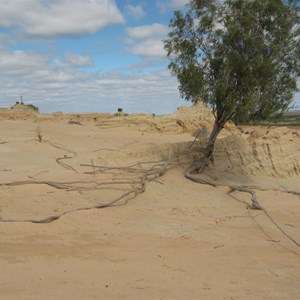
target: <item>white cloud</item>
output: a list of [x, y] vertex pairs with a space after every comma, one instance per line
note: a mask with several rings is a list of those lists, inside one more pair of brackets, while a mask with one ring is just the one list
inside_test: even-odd
[[[120, 72], [100, 73], [92, 70], [93, 62], [91, 56], [72, 53], [72, 45], [68, 46], [69, 53], [64, 54], [58, 40], [47, 38], [63, 35], [90, 34], [108, 25], [125, 22], [116, 5], [114, 0], [18, 0], [0, 1], [0, 28], [9, 29], [0, 35], [0, 107], [12, 106], [22, 94], [25, 103], [31, 103], [38, 106], [42, 112], [51, 112], [59, 110], [66, 112], [75, 111], [102, 111], [115, 112], [117, 107], [123, 107], [125, 111], [130, 112], [169, 113], [175, 110], [178, 105], [182, 104], [178, 93], [176, 79], [170, 77], [169, 72], [148, 71], [161, 68], [161, 63], [165, 64], [162, 41], [167, 31], [167, 27], [161, 24], [155, 24], [128, 28], [128, 33], [124, 38], [130, 40], [130, 51], [142, 57], [142, 62], [147, 62], [147, 74], [143, 74], [137, 68], [130, 74], [128, 68], [124, 73]], [[135, 9], [135, 17], [141, 16], [143, 11]], [[88, 44], [85, 53], [94, 53]], [[7, 49], [32, 49], [30, 50], [9, 50]], [[54, 57], [58, 53], [60, 58]], [[98, 62], [96, 56], [93, 61]]]
[[131, 53], [137, 55], [147, 57], [166, 57], [166, 52], [164, 49], [163, 43], [161, 39], [146, 39], [131, 48]]
[[[62, 111], [67, 112], [75, 111], [79, 112], [96, 111], [115, 112], [118, 107], [122, 107], [126, 112], [170, 113], [183, 103], [179, 97], [176, 80], [170, 76], [168, 71], [155, 72], [148, 74], [134, 74], [130, 75], [119, 72], [113, 72], [102, 74], [97, 72], [89, 73], [78, 70], [73, 60], [80, 60], [80, 56], [73, 54], [68, 54], [63, 63], [59, 64], [51, 58], [37, 53], [20, 51], [6, 52], [0, 50], [0, 107], [7, 107], [14, 104], [22, 94], [25, 103], [31, 103], [38, 106], [42, 112]], [[91, 60], [83, 56], [80, 63], [87, 64]], [[67, 61], [72, 62], [68, 66]]]
[[155, 23], [153, 24], [127, 28], [127, 33], [131, 41], [131, 45], [130, 52], [135, 55], [138, 55], [144, 57], [166, 57], [166, 51], [164, 50], [163, 43], [162, 39], [167, 35], [168, 31], [168, 27], [162, 24]]
[[13, 1], [0, 1], [0, 26], [18, 28], [30, 35], [43, 36], [68, 35], [91, 34], [102, 28], [113, 24], [124, 23], [123, 17], [117, 7], [114, 0], [25, 0], [15, 0]]
[[[166, 62], [165, 57], [158, 58], [160, 57], [144, 57], [142, 61], [138, 63], [131, 64], [127, 66], [127, 69], [131, 71], [137, 72], [141, 72], [147, 69], [157, 69], [161, 70], [163, 65], [164, 67]], [[165, 66], [164, 69], [166, 69]]]
[[127, 33], [129, 36], [130, 37], [134, 39], [140, 39], [151, 38], [155, 36], [163, 36], [167, 34], [168, 32], [168, 27], [162, 24], [156, 23], [153, 24], [127, 28]]
[[189, 2], [189, 0], [171, 0], [170, 3], [171, 1], [171, 6], [174, 8], [182, 7], [183, 6]]
[[72, 67], [86, 67], [91, 66], [93, 65], [91, 60], [90, 57], [86, 56], [77, 55], [72, 53], [70, 53], [66, 55], [65, 62], [68, 65]]
[[141, 5], [127, 5], [126, 4], [125, 9], [126, 14], [133, 18], [133, 19], [137, 20], [143, 18], [146, 14]]
[[161, 13], [164, 13], [169, 10], [174, 10], [182, 8], [190, 1], [188, 0], [157, 0], [156, 3], [156, 5], [158, 9]]
[[3, 47], [3, 50], [5, 48], [6, 40], [6, 35], [2, 33], [0, 33], [0, 51]]
[[30, 73], [36, 69], [42, 66], [46, 67], [47, 65], [46, 59], [37, 54], [32, 53], [28, 53], [24, 51], [18, 51], [8, 52], [2, 51], [4, 52], [0, 52], [0, 68], [2, 74], [14, 74], [23, 75], [27, 73]]

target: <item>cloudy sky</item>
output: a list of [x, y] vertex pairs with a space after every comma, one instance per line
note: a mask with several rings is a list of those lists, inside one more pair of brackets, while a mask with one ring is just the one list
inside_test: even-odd
[[[4, 0], [0, 0], [0, 107], [11, 106], [23, 96], [25, 104], [31, 103], [39, 107], [41, 112], [48, 113], [57, 111], [70, 112], [115, 112], [119, 106], [127, 112], [141, 112], [161, 114], [174, 112], [179, 105], [188, 105], [178, 94], [176, 79], [171, 77], [167, 68], [168, 61], [161, 40], [167, 36], [169, 20], [174, 10], [182, 8], [188, 0]], [[296, 105], [300, 108], [300, 94], [295, 97]]]

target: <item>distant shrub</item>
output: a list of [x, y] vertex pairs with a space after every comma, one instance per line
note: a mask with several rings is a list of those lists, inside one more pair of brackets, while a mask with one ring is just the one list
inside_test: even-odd
[[122, 114], [123, 110], [122, 108], [118, 108], [117, 110], [120, 114], [121, 112]]
[[31, 104], [28, 104], [27, 106], [38, 112], [39, 111], [38, 107], [35, 106]]

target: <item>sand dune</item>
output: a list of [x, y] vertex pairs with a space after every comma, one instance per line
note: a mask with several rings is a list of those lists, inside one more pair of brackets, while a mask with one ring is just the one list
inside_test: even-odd
[[[222, 133], [216, 145], [215, 162], [203, 174], [207, 179], [225, 185], [216, 188], [192, 182], [184, 178], [184, 170], [197, 154], [180, 156], [177, 166], [167, 172], [160, 180], [147, 183], [146, 191], [125, 204], [103, 209], [82, 210], [67, 214], [53, 222], [45, 224], [26, 222], [0, 223], [0, 283], [0, 298], [7, 299], [298, 299], [300, 292], [300, 249], [281, 233], [262, 212], [248, 209], [249, 195], [241, 193], [227, 194], [229, 184], [250, 185], [265, 189], [258, 192], [258, 199], [282, 228], [300, 243], [300, 203], [299, 196], [285, 193], [285, 189], [300, 192], [300, 130], [283, 127], [251, 127], [239, 129], [230, 123]], [[149, 166], [189, 147], [201, 129], [196, 144], [204, 146], [213, 123], [213, 116], [206, 106], [199, 104], [192, 107], [182, 107], [175, 113], [169, 116], [90, 114], [61, 114], [43, 115], [30, 111], [0, 111], [0, 183], [23, 181], [81, 182], [94, 181], [118, 180], [120, 171], [93, 174], [93, 168], [86, 165], [123, 167], [139, 162], [150, 162]], [[2, 219], [25, 220], [43, 217], [107, 202], [118, 197], [131, 188], [130, 184], [89, 190], [77, 188], [66, 190], [43, 184], [4, 185], [0, 186], [0, 215]], [[133, 172], [125, 174], [132, 179], [139, 175]], [[38, 129], [43, 142], [37, 140]]]

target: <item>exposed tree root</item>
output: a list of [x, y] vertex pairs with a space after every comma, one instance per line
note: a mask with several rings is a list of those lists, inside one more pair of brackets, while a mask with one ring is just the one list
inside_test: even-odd
[[238, 191], [247, 193], [251, 194], [252, 208], [255, 209], [260, 210], [264, 210], [262, 206], [258, 203], [256, 193], [254, 190], [247, 188], [238, 186], [234, 186], [233, 185], [229, 186], [230, 190], [229, 193], [231, 193], [235, 191]]
[[287, 193], [295, 195], [300, 196], [300, 192], [295, 191], [285, 188], [287, 187], [281, 186], [282, 190], [286, 192]]
[[278, 230], [295, 244], [299, 247], [300, 247], [300, 243], [299, 243], [283, 230], [278, 224], [264, 207], [257, 201], [256, 196], [256, 192], [252, 190], [240, 187], [234, 186], [229, 186], [230, 188], [229, 194], [235, 191], [237, 191], [249, 193], [251, 194], [252, 208], [260, 210], [262, 210], [265, 214], [270, 220], [277, 228]]
[[[146, 187], [146, 182], [152, 181], [157, 179], [163, 175], [170, 169], [180, 164], [177, 158], [194, 153], [205, 153], [205, 149], [199, 147], [195, 147], [187, 150], [176, 153], [162, 160], [140, 162], [128, 166], [118, 167], [111, 167], [95, 165], [92, 160], [92, 164], [82, 164], [79, 166], [93, 168], [91, 172], [85, 172], [85, 174], [90, 174], [94, 176], [99, 173], [103, 173], [117, 176], [117, 178], [112, 178], [108, 181], [86, 180], [63, 182], [29, 180], [1, 183], [0, 186], [17, 186], [31, 184], [44, 184], [60, 190], [71, 191], [78, 190], [82, 191], [95, 190], [112, 186], [115, 190], [120, 184], [132, 187], [123, 194], [107, 203], [103, 203], [88, 207], [84, 207], [73, 209], [52, 215], [41, 218], [33, 219], [13, 219], [0, 217], [0, 222], [21, 222], [44, 223], [50, 223], [69, 213], [86, 210], [106, 208], [121, 203], [122, 199], [125, 203], [130, 199], [134, 198], [139, 194], [144, 192]], [[250, 194], [252, 203], [251, 208], [263, 211], [265, 214], [278, 229], [283, 234], [300, 248], [300, 244], [283, 230], [271, 216], [267, 210], [257, 201], [257, 197], [254, 189], [261, 190], [265, 190], [258, 187], [246, 186], [241, 186], [229, 185], [230, 193], [237, 191], [244, 192]], [[185, 173], [186, 178], [198, 183], [214, 186], [222, 186], [220, 184], [203, 178], [199, 175], [209, 163], [209, 159], [204, 156], [197, 160]], [[57, 162], [64, 167], [77, 172], [75, 169], [61, 162], [61, 160], [71, 158], [64, 155], [63, 159], [58, 157]], [[283, 188], [279, 191], [290, 193], [298, 196], [300, 193]]]
[[72, 154], [75, 156], [78, 154], [74, 151], [63, 147], [55, 143], [43, 139], [42, 142], [46, 143], [50, 145], [55, 148], [62, 150], [63, 150]]
[[114, 149], [106, 148], [100, 148], [93, 151], [94, 152], [107, 151], [114, 151]]
[[16, 219], [4, 218], [0, 217], [0, 221], [3, 222], [20, 222], [41, 223], [49, 223], [59, 219], [61, 217], [67, 214], [80, 211], [105, 208], [112, 206], [117, 202], [121, 201], [127, 197], [127, 201], [132, 198], [136, 197], [137, 193], [138, 192], [134, 189], [127, 192], [123, 194], [119, 197], [109, 202], [104, 204], [100, 204], [88, 207], [83, 207], [69, 210], [56, 214], [41, 218], [33, 219]]
[[[238, 186], [233, 185], [229, 185], [230, 190], [229, 193], [236, 191], [244, 192], [250, 194], [252, 203], [251, 208], [253, 209], [262, 210], [265, 214], [277, 228], [283, 234], [289, 239], [296, 245], [300, 248], [300, 243], [299, 243], [284, 231], [272, 217], [266, 209], [258, 202], [257, 198], [256, 193], [253, 188], [260, 190], [267, 190], [258, 187]], [[195, 182], [203, 184], [207, 184], [215, 187], [218, 186], [224, 186], [221, 184], [219, 184], [200, 177], [199, 174], [192, 174], [196, 170], [203, 170], [207, 166], [208, 162], [204, 159], [200, 159], [195, 163], [186, 171], [185, 176], [189, 179]], [[282, 192], [290, 193], [295, 195], [299, 195], [300, 193], [291, 190], [281, 189]]]
[[[80, 166], [91, 167], [94, 171], [85, 173], [90, 174], [103, 173], [110, 174], [114, 174], [118, 173], [118, 178], [111, 178], [111, 180], [106, 181], [86, 180], [63, 182], [31, 180], [16, 181], [3, 183], [0, 183], [0, 186], [17, 186], [34, 184], [47, 185], [60, 190], [71, 191], [79, 190], [82, 191], [97, 190], [102, 187], [112, 186], [115, 188], [120, 185], [124, 185], [131, 186], [131, 189], [120, 196], [105, 204], [98, 204], [93, 206], [74, 209], [37, 219], [12, 219], [0, 217], [0, 222], [21, 222], [44, 223], [48, 223], [54, 221], [67, 214], [72, 212], [110, 207], [127, 198], [127, 201], [132, 198], [145, 191], [147, 181], [155, 180], [164, 174], [168, 170], [177, 164], [173, 162], [180, 156], [194, 152], [197, 152], [202, 149], [197, 147], [189, 150], [180, 152], [173, 155], [164, 160], [150, 161], [136, 163], [125, 167], [114, 167], [98, 166], [93, 164], [84, 164]], [[129, 174], [135, 176], [134, 178], [124, 178], [124, 176], [128, 176]], [[63, 164], [59, 159], [58, 163]]]
[[74, 212], [86, 210], [106, 208], [114, 205], [122, 200], [126, 202], [130, 199], [136, 197], [139, 193], [143, 193], [145, 190], [145, 181], [143, 175], [139, 180], [121, 181], [109, 181], [105, 182], [93, 181], [83, 181], [61, 182], [45, 181], [29, 180], [12, 182], [4, 183], [0, 183], [0, 186], [16, 186], [34, 184], [44, 184], [52, 187], [58, 189], [69, 191], [79, 190], [83, 191], [92, 190], [97, 190], [102, 186], [113, 185], [132, 185], [132, 189], [124, 193], [123, 194], [107, 203], [96, 204], [96, 205], [87, 207], [83, 207], [69, 210], [41, 218], [33, 219], [16, 219], [6, 218], [0, 217], [0, 222], [20, 222], [43, 223], [49, 223], [56, 220], [65, 215]]
[[67, 169], [70, 170], [75, 171], [73, 172], [78, 173], [78, 171], [76, 169], [69, 165], [63, 162], [62, 161], [62, 160], [71, 159], [74, 157], [69, 157], [66, 155], [64, 155], [64, 157], [57, 158], [56, 161], [58, 164]]

